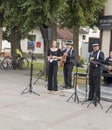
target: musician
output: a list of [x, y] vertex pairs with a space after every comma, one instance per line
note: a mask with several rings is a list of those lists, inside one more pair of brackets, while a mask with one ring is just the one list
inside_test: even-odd
[[[112, 65], [112, 51], [110, 51], [109, 55], [110, 56], [105, 59], [105, 60], [107, 64]], [[112, 77], [110, 77], [104, 76], [104, 82], [108, 84], [112, 83]], [[105, 71], [102, 72], [108, 74], [109, 74], [108, 71], [109, 70], [105, 70]]]
[[48, 54], [48, 58], [47, 56], [49, 64], [48, 65], [48, 87], [49, 93], [56, 94], [58, 90], [57, 86], [58, 88], [57, 81], [57, 77], [58, 65], [58, 61], [62, 58], [62, 54], [61, 50], [57, 47], [57, 42], [56, 41], [52, 41], [52, 45], [50, 49], [49, 47]]
[[89, 95], [88, 100], [91, 100], [100, 101], [100, 87], [101, 71], [101, 66], [100, 61], [104, 61], [104, 53], [100, 50], [99, 49], [99, 45], [98, 43], [94, 43], [92, 46], [93, 50], [90, 54], [89, 61], [90, 61], [89, 72]]
[[72, 71], [75, 63], [76, 53], [73, 47], [73, 42], [69, 41], [67, 43], [66, 41], [66, 45], [65, 43], [66, 47], [64, 51], [63, 49], [63, 55], [66, 56], [66, 60], [65, 60], [63, 69], [64, 79], [64, 85], [65, 83], [64, 88], [69, 89], [72, 87]]

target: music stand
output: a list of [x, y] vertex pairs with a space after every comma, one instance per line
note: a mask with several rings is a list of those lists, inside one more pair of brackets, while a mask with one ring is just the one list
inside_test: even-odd
[[[73, 102], [77, 101], [79, 104], [79, 100], [77, 92], [77, 80], [78, 72], [77, 74], [79, 65], [80, 64], [76, 64], [76, 72], [74, 74], [75, 77], [73, 83], [74, 88], [75, 87], [73, 94], [68, 98], [67, 103], [71, 98], [75, 101]], [[74, 99], [73, 97], [74, 95]], [[75, 85], [76, 86], [74, 86], [74, 85]]]
[[85, 88], [86, 86], [85, 91], [85, 98], [82, 102], [81, 104], [83, 105], [84, 103], [88, 102], [88, 96], [87, 98], [88, 94], [88, 82], [89, 74], [88, 70], [89, 66], [87, 62], [86, 76], [86, 82], [85, 86], [86, 84]]
[[[39, 96], [41, 95], [33, 91], [32, 82], [33, 68], [33, 60], [36, 58], [32, 55], [34, 54], [30, 52], [29, 55], [30, 53], [31, 59], [30, 72], [30, 82], [28, 86], [23, 90], [21, 94], [32, 93]], [[27, 91], [26, 92], [26, 90], [27, 90]]]

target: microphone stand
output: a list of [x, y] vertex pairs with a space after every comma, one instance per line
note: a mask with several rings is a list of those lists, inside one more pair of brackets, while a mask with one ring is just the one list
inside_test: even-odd
[[[72, 95], [68, 98], [67, 103], [72, 98], [74, 100], [74, 103], [76, 100], [79, 103], [79, 98], [78, 98], [78, 94], [77, 94], [77, 76], [78, 76], [78, 66], [79, 66], [79, 64], [76, 65], [76, 73], [74, 74], [75, 77], [73, 82], [73, 86], [75, 87], [75, 89]], [[75, 80], [76, 79], [76, 80]], [[74, 86], [75, 85], [75, 86]], [[74, 96], [74, 97], [73, 97]]]
[[105, 113], [107, 113], [112, 107], [112, 105], [110, 105], [108, 109], [107, 109]]
[[103, 107], [100, 102], [99, 100], [98, 102], [98, 97], [96, 96], [96, 92], [94, 95], [94, 99], [91, 101], [90, 102], [87, 107], [88, 107], [93, 103], [95, 107], [96, 107], [98, 103], [103, 110]]
[[[31, 53], [29, 53], [31, 57], [31, 61], [30, 72], [30, 82], [28, 86], [23, 90], [21, 94], [30, 93], [32, 93], [36, 95], [41, 96], [39, 94], [33, 91], [32, 82], [33, 68], [33, 60], [36, 58], [32, 55], [34, 54], [30, 52]], [[27, 91], [26, 92], [26, 90], [27, 90]]]
[[[95, 108], [96, 107], [98, 103], [103, 110], [103, 107], [100, 102], [100, 101], [97, 96], [96, 93], [96, 89], [95, 87], [94, 95], [94, 99], [92, 101], [88, 101], [90, 102], [87, 107], [88, 107], [92, 104], [94, 104]], [[97, 61], [90, 61], [96, 65], [102, 65], [103, 61], [97, 60], [99, 61], [95, 60]], [[101, 62], [102, 62], [102, 63], [101, 64]], [[100, 73], [100, 75], [101, 75], [101, 74]], [[100, 80], [101, 80], [101, 79], [100, 78]]]
[[88, 82], [89, 74], [88, 76], [89, 71], [88, 73], [89, 69], [89, 63], [87, 62], [86, 77], [86, 82], [85, 86], [86, 84], [85, 88], [86, 86], [85, 91], [85, 98], [82, 102], [81, 104], [83, 105], [84, 103], [88, 102], [87, 95], [88, 97]]

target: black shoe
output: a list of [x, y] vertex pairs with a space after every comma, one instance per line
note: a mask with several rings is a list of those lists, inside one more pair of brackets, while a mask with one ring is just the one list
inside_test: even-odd
[[66, 87], [68, 86], [63, 86], [64, 89], [68, 88]]
[[94, 101], [91, 99], [87, 99], [87, 101]]
[[67, 86], [66, 89], [71, 89], [71, 87], [69, 86]]
[[96, 102], [99, 103], [100, 103], [100, 99], [97, 99]]
[[66, 83], [63, 87], [64, 88], [66, 89], [67, 87]]

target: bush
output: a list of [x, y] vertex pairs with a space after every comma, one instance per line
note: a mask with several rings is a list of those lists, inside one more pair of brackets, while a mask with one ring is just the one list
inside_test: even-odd
[[81, 56], [79, 56], [80, 63], [83, 64], [85, 63], [85, 61], [83, 57]]

